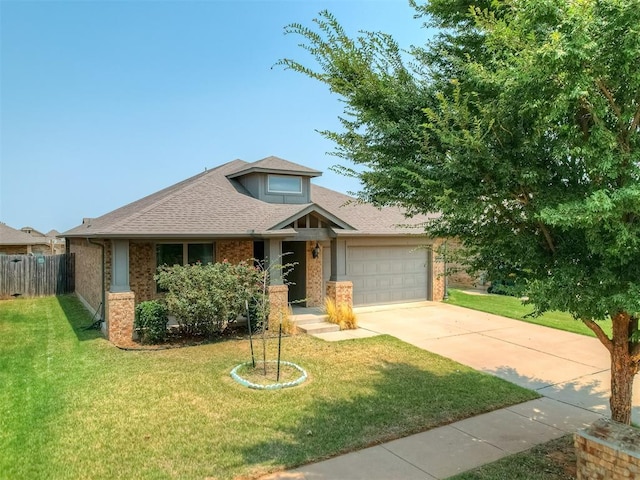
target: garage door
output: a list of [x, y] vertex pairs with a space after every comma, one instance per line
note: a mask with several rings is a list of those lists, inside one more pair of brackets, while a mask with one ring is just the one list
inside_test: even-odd
[[410, 246], [365, 247], [347, 247], [347, 278], [353, 282], [353, 300], [355, 305], [366, 305], [425, 300], [428, 294], [428, 276], [427, 251]]

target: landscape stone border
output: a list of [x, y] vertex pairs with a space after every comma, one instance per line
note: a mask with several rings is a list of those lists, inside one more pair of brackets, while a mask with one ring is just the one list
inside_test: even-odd
[[[300, 377], [293, 381], [281, 383], [275, 383], [262, 385], [251, 382], [240, 376], [237, 371], [244, 366], [252, 364], [252, 362], [246, 362], [238, 365], [231, 370], [231, 377], [238, 383], [249, 388], [261, 390], [274, 390], [292, 387], [299, 385], [305, 381], [308, 377], [306, 371], [298, 365], [292, 362], [284, 361], [280, 361], [280, 364], [290, 366], [302, 373]], [[267, 363], [277, 363], [277, 360], [267, 360]], [[256, 365], [264, 362], [261, 361], [257, 361]]]

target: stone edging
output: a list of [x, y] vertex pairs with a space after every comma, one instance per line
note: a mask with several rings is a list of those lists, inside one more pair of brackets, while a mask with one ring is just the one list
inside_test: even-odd
[[[301, 367], [294, 363], [286, 361], [280, 361], [280, 364], [290, 366], [301, 372], [301, 376], [294, 381], [282, 383], [276, 383], [264, 385], [256, 384], [249, 381], [238, 375], [237, 371], [242, 367], [253, 363], [251, 362], [246, 362], [238, 365], [231, 370], [231, 377], [238, 383], [249, 388], [261, 390], [274, 390], [296, 386], [304, 382], [308, 377], [306, 371]], [[268, 360], [267, 363], [277, 363], [277, 360]], [[257, 364], [262, 362], [255, 362]]]

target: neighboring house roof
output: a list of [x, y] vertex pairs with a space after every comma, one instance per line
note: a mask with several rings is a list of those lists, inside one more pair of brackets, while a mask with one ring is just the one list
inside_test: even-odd
[[10, 227], [3, 223], [0, 223], [0, 245], [25, 245], [48, 244], [48, 240], [43, 237], [36, 237], [17, 229]]
[[45, 237], [45, 234], [29, 226], [25, 226], [20, 229], [22, 231], [35, 237]]
[[45, 234], [48, 237], [56, 237], [60, 235], [60, 232], [55, 229], [53, 229], [51, 230]]
[[255, 172], [275, 172], [317, 176], [321, 173], [273, 156], [253, 163], [235, 160], [202, 173], [94, 219], [85, 219], [81, 225], [62, 234], [67, 237], [148, 237], [161, 238], [227, 236], [272, 236], [278, 234], [295, 234], [291, 229], [279, 230], [296, 219], [313, 211], [345, 229], [338, 234], [361, 235], [392, 235], [422, 233], [421, 229], [408, 230], [397, 225], [402, 224], [419, 224], [427, 220], [424, 216], [407, 219], [398, 208], [378, 209], [370, 205], [358, 203], [351, 197], [323, 187], [311, 185], [311, 203], [299, 204], [277, 204], [264, 202], [251, 196], [235, 178], [240, 174]]

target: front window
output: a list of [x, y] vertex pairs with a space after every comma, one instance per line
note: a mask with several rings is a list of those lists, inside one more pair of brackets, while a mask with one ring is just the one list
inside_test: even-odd
[[268, 193], [293, 193], [302, 194], [302, 181], [301, 177], [295, 176], [273, 175], [268, 175]]
[[200, 263], [204, 265], [214, 262], [214, 251], [212, 243], [166, 243], [156, 245], [156, 266], [169, 265], [167, 266], [193, 264]]
[[158, 244], [156, 247], [156, 252], [157, 266], [168, 265], [166, 266], [180, 265], [184, 265], [183, 258], [183, 244]]
[[204, 265], [214, 262], [213, 255], [213, 248], [212, 244], [187, 244], [187, 259], [189, 264], [193, 264], [200, 263]]
[[[164, 265], [170, 266], [192, 264], [200, 263], [204, 265], [214, 262], [214, 244], [210, 243], [164, 243], [156, 245], [156, 267]], [[160, 287], [156, 287], [158, 292], [164, 291]]]

